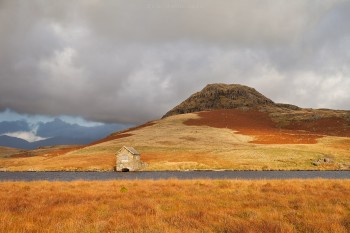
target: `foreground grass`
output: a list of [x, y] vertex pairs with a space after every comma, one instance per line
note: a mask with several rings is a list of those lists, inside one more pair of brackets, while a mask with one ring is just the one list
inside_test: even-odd
[[196, 180], [187, 181], [169, 180], [161, 181], [117, 181], [89, 182], [85, 181], [67, 182], [0, 182], [0, 232], [350, 232], [350, 180], [298, 180], [276, 181]]

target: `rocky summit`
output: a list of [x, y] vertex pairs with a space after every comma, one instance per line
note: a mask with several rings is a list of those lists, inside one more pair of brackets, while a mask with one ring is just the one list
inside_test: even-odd
[[209, 84], [202, 90], [192, 95], [187, 99], [164, 115], [163, 118], [174, 115], [188, 113], [210, 110], [223, 109], [250, 109], [259, 107], [264, 106], [277, 106], [274, 102], [257, 91], [253, 88], [247, 86], [236, 84]]

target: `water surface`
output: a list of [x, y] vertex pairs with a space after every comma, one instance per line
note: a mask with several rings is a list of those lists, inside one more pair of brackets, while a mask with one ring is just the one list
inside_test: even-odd
[[266, 179], [315, 179], [319, 178], [328, 179], [350, 179], [350, 171], [160, 171], [158, 172], [90, 172], [0, 172], [0, 181], [34, 181], [38, 180], [57, 181], [89, 180], [129, 180], [142, 179], [140, 180], [149, 179], [153, 180], [166, 179], [179, 179], [183, 180], [198, 179], [243, 179], [247, 180]]

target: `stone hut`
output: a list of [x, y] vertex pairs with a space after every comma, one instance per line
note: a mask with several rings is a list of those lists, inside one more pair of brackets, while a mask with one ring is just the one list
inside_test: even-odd
[[117, 152], [116, 157], [116, 171], [121, 171], [125, 172], [130, 171], [136, 171], [141, 169], [144, 165], [144, 164], [140, 159], [140, 153], [133, 148], [134, 147], [128, 147], [124, 146]]

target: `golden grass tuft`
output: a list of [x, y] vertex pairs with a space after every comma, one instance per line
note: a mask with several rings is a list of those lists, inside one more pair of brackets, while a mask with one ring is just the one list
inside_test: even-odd
[[64, 182], [0, 182], [0, 232], [179, 232], [336, 232], [349, 232], [350, 226], [350, 180], [291, 180], [281, 181], [273, 180], [251, 181], [227, 180], [194, 180], [188, 181], [168, 180], [158, 181], [116, 181], [90, 182], [86, 181]]

